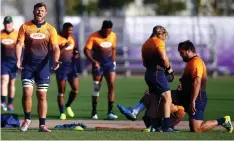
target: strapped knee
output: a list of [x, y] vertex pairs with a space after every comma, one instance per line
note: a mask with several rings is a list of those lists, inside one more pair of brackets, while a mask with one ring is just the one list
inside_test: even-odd
[[94, 81], [94, 91], [99, 91], [100, 89], [101, 84], [100, 83], [99, 81]]
[[47, 91], [49, 86], [49, 84], [39, 84], [38, 83], [37, 88], [36, 90], [39, 91]]
[[23, 79], [22, 82], [23, 87], [33, 87], [34, 83], [34, 80], [27, 79]]
[[64, 93], [58, 93], [58, 96], [64, 96]]
[[99, 92], [93, 91], [92, 96], [99, 96]]
[[77, 94], [78, 94], [78, 90], [73, 90], [75, 89], [71, 90], [72, 93]]

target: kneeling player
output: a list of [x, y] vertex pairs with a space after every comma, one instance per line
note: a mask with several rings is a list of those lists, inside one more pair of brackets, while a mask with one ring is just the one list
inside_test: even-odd
[[[181, 83], [179, 86], [177, 92], [176, 90], [174, 94], [172, 94], [172, 100], [174, 95], [178, 100], [177, 103], [178, 103], [184, 107], [186, 112], [189, 116], [189, 120], [190, 130], [193, 132], [203, 132], [208, 131], [220, 125], [221, 125], [225, 128], [226, 128], [229, 133], [232, 133], [233, 129], [233, 125], [232, 125], [230, 116], [225, 116], [216, 120], [203, 121], [203, 116], [204, 112], [207, 102], [207, 98], [205, 89], [207, 77], [206, 66], [202, 59], [197, 56], [196, 53], [194, 45], [189, 41], [184, 41], [186, 42], [181, 42], [178, 46], [178, 50], [180, 54], [180, 55], [183, 59], [187, 63], [185, 67], [184, 72], [181, 79], [180, 78]], [[135, 119], [136, 115], [143, 109], [144, 109], [144, 104], [140, 103], [138, 104], [137, 104], [135, 108], [130, 111], [129, 109], [119, 106], [120, 109], [125, 116], [131, 119]]]
[[[151, 117], [153, 117], [157, 118], [156, 112], [157, 105], [155, 105], [155, 99], [158, 99], [155, 97], [156, 96], [151, 94], [147, 91], [138, 103], [134, 106], [127, 108], [119, 104], [117, 105], [122, 114], [124, 114], [125, 115], [127, 119], [132, 120], [134, 121], [139, 114], [146, 109], [145, 114], [142, 118], [144, 122], [147, 129], [144, 130], [147, 132], [154, 131], [158, 132], [162, 132], [161, 127], [156, 129], [153, 128], [151, 120]], [[184, 118], [185, 114], [184, 108], [183, 107], [178, 105], [172, 104], [171, 107], [170, 124], [171, 128], [175, 130], [177, 132], [179, 132], [180, 131], [173, 128]], [[173, 97], [172, 96], [172, 101], [174, 101]]]

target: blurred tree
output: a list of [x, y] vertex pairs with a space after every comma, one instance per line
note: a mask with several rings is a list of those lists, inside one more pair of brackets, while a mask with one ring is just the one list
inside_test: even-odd
[[93, 14], [98, 15], [104, 14], [103, 13], [103, 11], [108, 10], [113, 12], [114, 13], [119, 9], [120, 9], [125, 5], [135, 0], [65, 0], [66, 6], [67, 7], [66, 12], [67, 15], [77, 15], [77, 14], [81, 15], [85, 13], [89, 15]]
[[97, 16], [100, 12], [100, 8], [99, 10], [97, 1], [93, 0], [88, 0], [88, 1], [86, 0], [87, 3], [83, 3], [86, 1], [84, 0], [67, 0], [65, 1], [67, 6], [66, 13], [68, 15], [83, 15], [84, 13], [90, 15], [93, 13], [97, 13]]
[[186, 9], [186, 5], [185, 1], [173, 0], [144, 0], [144, 4], [155, 4], [155, 9], [154, 7], [156, 15], [176, 15], [177, 12], [181, 12], [181, 11]]
[[114, 8], [112, 9], [121, 8], [125, 5], [130, 4], [128, 3], [135, 1], [133, 0], [98, 0], [98, 7], [101, 9], [110, 9]]

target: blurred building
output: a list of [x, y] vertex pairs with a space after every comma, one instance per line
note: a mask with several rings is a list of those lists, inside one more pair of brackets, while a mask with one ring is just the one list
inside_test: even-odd
[[[118, 16], [148, 16], [163, 15], [157, 11], [160, 7], [155, 4], [163, 3], [168, 5], [168, 7], [165, 7], [165, 11], [175, 7], [174, 3], [180, 2], [185, 4], [185, 8], [182, 10], [178, 9], [178, 11], [174, 11], [171, 15], [178, 16], [189, 16], [193, 15], [204, 16], [234, 16], [234, 0], [133, 0], [129, 3], [120, 8], [116, 9], [111, 8], [108, 10], [103, 10], [104, 15], [111, 16], [115, 15]], [[55, 23], [55, 13], [59, 11], [59, 9], [56, 9], [56, 2], [62, 1], [64, 3], [63, 8], [65, 11], [64, 5], [72, 10], [69, 11], [84, 10], [84, 14], [86, 9], [85, 7], [91, 8], [91, 15], [100, 16], [100, 8], [98, 8], [98, 0], [1, 0], [1, 15], [3, 16], [10, 15], [14, 16], [23, 15], [27, 20], [31, 18], [32, 14], [31, 9], [32, 11], [33, 5], [37, 2], [45, 2], [49, 8], [48, 15], [49, 19], [51, 20], [50, 23]], [[80, 6], [79, 9], [73, 7], [78, 3], [83, 6], [83, 9]], [[76, 14], [77, 16], [78, 12], [75, 12]]]
[[1, 0], [1, 16], [11, 15], [15, 16], [22, 15], [21, 11], [19, 7], [19, 0]]
[[[38, 2], [44, 1], [48, 7], [48, 14], [46, 20], [53, 25], [60, 29], [63, 22], [71, 22], [74, 26], [74, 34], [77, 38], [80, 49], [82, 50], [87, 39], [91, 33], [100, 29], [103, 20], [106, 19], [112, 20], [114, 24], [113, 30], [117, 35], [118, 38], [117, 43], [117, 72], [129, 75], [132, 73], [142, 73], [143, 71], [140, 49], [143, 43], [150, 35], [153, 27], [157, 24], [164, 25], [169, 32], [169, 39], [167, 39], [167, 51], [170, 58], [173, 58], [172, 63], [173, 67], [179, 74], [184, 65], [176, 49], [178, 42], [186, 40], [192, 40], [198, 49], [198, 54], [204, 59], [207, 64], [209, 71], [213, 73], [218, 70], [222, 72], [230, 72], [234, 75], [234, 62], [229, 59], [234, 57], [233, 42], [234, 33], [229, 31], [234, 31], [233, 23], [234, 19], [233, 17], [226, 17], [234, 15], [234, 0], [125, 0], [102, 0], [102, 2], [111, 1], [121, 1], [125, 3], [122, 7], [114, 8], [106, 6], [103, 9], [99, 7], [100, 5], [99, 0], [1, 0], [1, 24], [4, 16], [9, 15], [13, 16], [15, 28], [18, 29], [21, 24], [33, 18], [33, 5]], [[87, 60], [81, 53], [82, 63], [82, 69], [88, 70]], [[63, 10], [67, 12], [63, 18]], [[224, 16], [221, 21], [219, 16]]]

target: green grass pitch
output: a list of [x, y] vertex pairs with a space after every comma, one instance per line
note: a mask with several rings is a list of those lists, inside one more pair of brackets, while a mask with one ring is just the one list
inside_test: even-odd
[[[222, 131], [211, 131], [207, 133], [203, 134], [196, 134], [188, 132], [178, 133], [181, 135], [173, 134], [147, 133], [143, 133], [138, 131], [117, 130], [107, 130], [95, 131], [91, 130], [77, 133], [76, 131], [72, 130], [53, 130], [53, 133], [50, 135], [45, 135], [42, 133], [38, 133], [35, 128], [30, 130], [26, 133], [21, 133], [17, 130], [13, 129], [2, 129], [1, 133], [2, 135], [2, 139], [36, 139], [38, 140], [43, 138], [46, 139], [76, 139], [74, 140], [83, 139], [101, 139], [99, 140], [108, 139], [118, 139], [122, 140], [139, 139], [143, 140], [146, 139], [234, 139], [234, 134], [228, 134]], [[208, 104], [205, 113], [205, 120], [212, 119], [216, 119], [223, 116], [227, 114], [231, 116], [234, 120], [234, 107], [233, 103], [234, 99], [234, 77], [220, 77], [215, 79], [209, 79], [207, 87]], [[114, 108], [114, 112], [118, 115], [120, 120], [126, 119], [123, 115], [122, 116], [115, 105], [119, 103], [127, 106], [131, 106], [135, 104], [142, 96], [147, 87], [142, 76], [126, 78], [119, 75], [116, 80], [115, 90], [116, 94], [116, 99]], [[71, 119], [90, 119], [91, 113], [91, 95], [93, 88], [93, 82], [91, 77], [80, 77], [80, 84], [79, 95], [74, 103], [73, 102], [72, 108], [75, 113], [75, 117]], [[48, 91], [48, 119], [57, 119], [59, 114], [57, 103], [57, 89], [56, 80], [54, 75], [52, 75], [51, 80], [51, 84]], [[97, 107], [99, 119], [104, 119], [106, 118], [108, 102], [107, 104], [107, 90], [106, 83], [107, 82], [103, 81], [99, 102]], [[16, 82], [16, 96], [14, 102], [15, 107], [15, 111], [20, 117], [20, 119], [23, 119], [23, 112], [21, 102], [22, 91], [21, 82], [19, 77]], [[32, 118], [37, 119], [37, 112], [36, 108], [37, 104], [35, 92], [33, 95], [33, 101]], [[171, 84], [171, 88], [175, 90], [179, 83], [177, 77], [176, 80]], [[70, 88], [68, 84], [67, 86], [65, 98], [67, 99]], [[187, 120], [187, 117], [184, 119]]]

